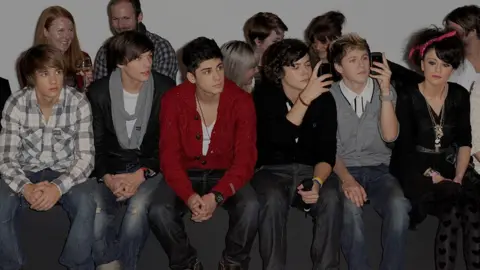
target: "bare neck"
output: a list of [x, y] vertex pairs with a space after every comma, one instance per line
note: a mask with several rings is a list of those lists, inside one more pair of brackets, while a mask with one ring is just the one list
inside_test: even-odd
[[216, 94], [209, 93], [201, 89], [197, 88], [196, 87], [195, 93], [196, 97], [200, 103], [211, 106], [218, 105], [219, 103], [220, 97], [220, 93]]
[[427, 81], [423, 81], [423, 82], [419, 84], [419, 88], [423, 94], [427, 99], [441, 99], [443, 96], [448, 84], [438, 85], [440, 86], [433, 85]]
[[40, 95], [36, 93], [35, 93], [37, 100], [38, 105], [39, 105], [42, 110], [48, 110], [52, 109], [55, 104], [58, 103], [59, 99], [59, 96], [55, 97], [48, 97]]
[[127, 92], [132, 94], [136, 94], [139, 93], [142, 87], [144, 82], [140, 81], [134, 79], [129, 76], [122, 70], [121, 77], [123, 89]]
[[366, 86], [368, 82], [368, 79], [366, 82], [360, 83], [348, 80], [349, 79], [344, 78], [343, 81], [346, 86], [352, 91], [359, 95], [362, 93]]
[[282, 84], [283, 88], [283, 90], [288, 99], [293, 103], [295, 103], [296, 102], [301, 91], [300, 91], [297, 89], [296, 89], [284, 84]]

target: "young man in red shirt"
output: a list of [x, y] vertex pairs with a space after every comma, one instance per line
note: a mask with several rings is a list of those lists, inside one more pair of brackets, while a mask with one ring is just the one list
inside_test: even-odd
[[150, 210], [150, 218], [153, 224], [153, 229], [169, 257], [171, 269], [203, 269], [194, 248], [190, 245], [177, 204], [177, 196], [183, 201], [181, 206], [187, 206], [191, 213], [191, 219], [196, 222], [202, 222], [210, 219], [217, 207], [224, 206], [230, 215], [230, 227], [226, 237], [226, 246], [218, 269], [247, 269], [251, 247], [257, 231], [257, 222], [259, 205], [254, 191], [248, 183], [253, 174], [257, 157], [256, 144], [256, 117], [252, 97], [234, 83], [224, 78], [222, 53], [215, 41], [201, 36], [187, 44], [183, 50], [183, 61], [187, 69], [187, 81], [166, 93], [162, 99], [160, 115], [160, 166], [165, 178], [166, 182], [157, 189], [157, 194]]

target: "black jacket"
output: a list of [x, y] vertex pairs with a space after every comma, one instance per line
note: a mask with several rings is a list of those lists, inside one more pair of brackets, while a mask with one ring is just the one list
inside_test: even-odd
[[7, 99], [11, 94], [11, 89], [9, 83], [9, 81], [5, 79], [0, 77], [0, 120], [1, 118], [1, 112], [2, 112]]
[[161, 74], [152, 71], [154, 83], [154, 95], [152, 108], [145, 136], [139, 150], [127, 149], [123, 149], [118, 142], [111, 114], [111, 101], [109, 91], [109, 82], [110, 76], [105, 77], [92, 83], [88, 89], [87, 95], [91, 103], [93, 118], [93, 124], [95, 144], [95, 169], [92, 176], [101, 178], [106, 174], [112, 174], [127, 170], [127, 166], [135, 166], [146, 167], [159, 173], [159, 122], [160, 100], [162, 96], [166, 91], [175, 87], [176, 83], [170, 78]]

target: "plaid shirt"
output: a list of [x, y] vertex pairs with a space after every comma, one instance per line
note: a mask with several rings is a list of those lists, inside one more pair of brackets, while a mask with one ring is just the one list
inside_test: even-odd
[[14, 92], [6, 102], [1, 123], [2, 129], [0, 133], [0, 176], [10, 187], [14, 191], [18, 193], [22, 192], [24, 185], [30, 183], [25, 174], [26, 171], [37, 172], [48, 168], [63, 174], [53, 181], [64, 195], [74, 186], [87, 180], [94, 167], [94, 147], [91, 108], [86, 96], [72, 88], [67, 87], [62, 89], [58, 103], [54, 105], [50, 118], [45, 123], [33, 89], [25, 89]]
[[[153, 58], [152, 69], [164, 75], [171, 77], [175, 82], [177, 77], [178, 67], [176, 53], [169, 41], [155, 34], [145, 30], [146, 35], [153, 43], [155, 48], [153, 54]], [[105, 46], [102, 46], [97, 53], [95, 60], [93, 74], [95, 81], [109, 75], [108, 72], [107, 67], [106, 50]]]

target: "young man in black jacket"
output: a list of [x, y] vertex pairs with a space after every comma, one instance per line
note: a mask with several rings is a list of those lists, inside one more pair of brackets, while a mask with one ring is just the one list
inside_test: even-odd
[[[341, 206], [338, 194], [338, 181], [326, 181], [335, 165], [337, 121], [335, 102], [327, 87], [332, 83], [330, 74], [317, 77], [319, 65], [312, 71], [307, 46], [299, 40], [286, 39], [269, 46], [263, 57], [263, 69], [265, 77], [253, 92], [257, 116], [257, 129], [258, 169], [251, 182], [257, 193], [261, 208], [259, 216], [259, 232], [260, 250], [264, 270], [283, 270], [286, 266], [286, 255], [287, 247], [285, 231], [290, 204], [308, 212], [314, 219], [314, 235], [312, 242], [311, 254], [314, 270], [339, 269], [339, 259], [341, 216]], [[306, 184], [310, 184], [309, 190]]]
[[[135, 269], [140, 252], [149, 233], [147, 211], [153, 194], [162, 177], [159, 170], [159, 149], [158, 144], [160, 99], [163, 93], [175, 86], [175, 81], [152, 70], [152, 56], [154, 45], [147, 36], [136, 31], [127, 31], [114, 36], [106, 43], [108, 67], [110, 75], [94, 82], [89, 88], [87, 93], [92, 107], [95, 144], [96, 151], [94, 176], [100, 183], [96, 194], [97, 214], [95, 225], [96, 242], [94, 246], [94, 256], [99, 269], [119, 269], [119, 263], [124, 270]], [[118, 239], [114, 239], [116, 234], [111, 224], [122, 201], [127, 204], [127, 209], [122, 221]]]

